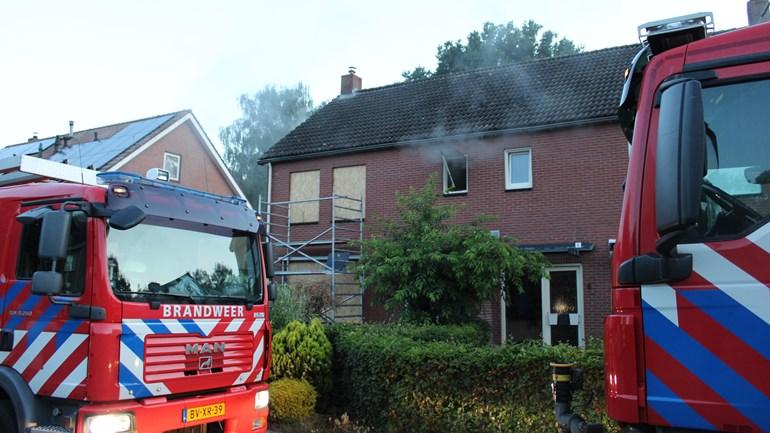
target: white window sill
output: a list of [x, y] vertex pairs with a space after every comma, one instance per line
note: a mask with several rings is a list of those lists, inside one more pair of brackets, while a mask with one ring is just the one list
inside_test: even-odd
[[521, 183], [523, 184], [518, 184], [506, 185], [506, 191], [521, 190], [525, 190], [532, 189], [532, 184], [530, 183], [524, 184], [526, 183]]

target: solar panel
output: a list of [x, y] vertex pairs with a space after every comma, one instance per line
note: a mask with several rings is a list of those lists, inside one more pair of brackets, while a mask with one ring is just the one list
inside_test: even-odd
[[75, 145], [61, 149], [48, 159], [55, 161], [62, 162], [66, 160], [68, 164], [99, 169], [130, 147], [140, 141], [157, 128], [174, 116], [174, 114], [132, 122], [107, 139], [101, 139]]

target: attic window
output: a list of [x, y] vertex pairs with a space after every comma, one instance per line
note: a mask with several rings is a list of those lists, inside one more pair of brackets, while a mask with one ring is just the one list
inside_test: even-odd
[[172, 153], [164, 152], [163, 169], [169, 173], [169, 180], [175, 181], [179, 181], [180, 177], [181, 165], [181, 156]]
[[442, 155], [443, 169], [443, 192], [447, 195], [467, 193], [468, 189], [468, 159], [467, 155]]

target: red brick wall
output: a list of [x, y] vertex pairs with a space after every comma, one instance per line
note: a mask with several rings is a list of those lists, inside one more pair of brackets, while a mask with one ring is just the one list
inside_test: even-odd
[[230, 188], [224, 176], [220, 171], [193, 126], [187, 121], [162, 138], [126, 164], [119, 170], [131, 172], [144, 176], [150, 168], [163, 168], [163, 156], [165, 151], [181, 156], [181, 166], [179, 180], [179, 184], [200, 190], [223, 195], [238, 195], [235, 191]]
[[[366, 214], [368, 223], [373, 221], [373, 216], [396, 217], [394, 192], [422, 186], [431, 173], [441, 173], [441, 152], [450, 150], [469, 154], [468, 194], [441, 198], [440, 202], [460, 204], [464, 206], [457, 218], [459, 223], [468, 222], [480, 215], [496, 216], [496, 220], [486, 224], [491, 229], [497, 229], [505, 236], [514, 236], [526, 244], [559, 243], [578, 241], [594, 243], [594, 251], [581, 253], [580, 257], [563, 254], [546, 256], [554, 263], [582, 264], [583, 270], [586, 336], [601, 336], [602, 319], [610, 311], [610, 279], [608, 239], [616, 237], [622, 198], [622, 187], [627, 165], [627, 145], [617, 124], [603, 125], [506, 136], [497, 138], [431, 145], [413, 146], [273, 164], [272, 201], [288, 200], [290, 172], [320, 169], [320, 195], [332, 195], [332, 171], [334, 167], [363, 164], [367, 166]], [[505, 191], [504, 149], [531, 147], [532, 153], [533, 187], [529, 190]], [[321, 205], [320, 223], [292, 229], [292, 238], [298, 238], [303, 230], [317, 232], [319, 225], [329, 224], [330, 207]], [[364, 317], [368, 320], [381, 318], [381, 313], [367, 304]], [[499, 321], [499, 310], [490, 316]], [[493, 330], [499, 329], [499, 323], [493, 324]]]

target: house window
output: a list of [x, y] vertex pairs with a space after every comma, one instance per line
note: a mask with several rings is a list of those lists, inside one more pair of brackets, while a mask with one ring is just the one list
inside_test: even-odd
[[165, 152], [164, 155], [163, 169], [169, 173], [169, 179], [173, 181], [179, 181], [180, 177], [181, 165], [181, 156], [171, 153]]
[[349, 197], [350, 199], [343, 198], [335, 199], [335, 207], [334, 211], [336, 220], [341, 221], [349, 220], [352, 221], [358, 221], [364, 218], [365, 208], [366, 176], [366, 166], [362, 165], [358, 166], [333, 168], [333, 194], [340, 196]]
[[454, 156], [442, 155], [443, 169], [443, 192], [448, 195], [455, 194], [467, 193], [468, 189], [468, 159], [467, 155], [460, 155]]
[[506, 190], [523, 189], [532, 188], [532, 173], [531, 148], [524, 148], [522, 149], [513, 149], [505, 151], [505, 164]]
[[290, 213], [291, 223], [317, 223], [319, 219], [320, 175], [320, 170], [307, 171], [291, 173], [290, 182], [290, 200], [297, 203], [290, 203]]

